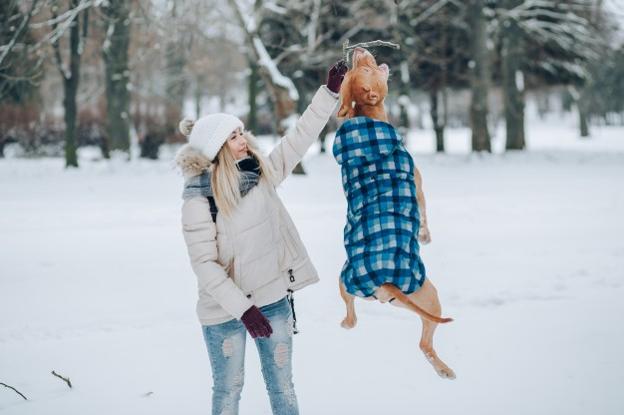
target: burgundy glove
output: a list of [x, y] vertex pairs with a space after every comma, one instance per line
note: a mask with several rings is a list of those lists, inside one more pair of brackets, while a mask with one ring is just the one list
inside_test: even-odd
[[344, 60], [340, 60], [333, 65], [329, 70], [326, 85], [332, 92], [337, 93], [340, 91], [340, 87], [343, 81], [348, 68]]
[[270, 337], [273, 331], [269, 321], [255, 305], [251, 307], [242, 315], [241, 320], [250, 334], [254, 339], [260, 337]]

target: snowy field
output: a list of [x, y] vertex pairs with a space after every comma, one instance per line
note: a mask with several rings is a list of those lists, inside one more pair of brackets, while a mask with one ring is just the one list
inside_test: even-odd
[[[421, 250], [430, 276], [439, 291], [445, 314], [457, 320], [437, 330], [436, 351], [457, 372], [457, 381], [440, 380], [418, 350], [420, 323], [416, 316], [384, 304], [356, 302], [360, 325], [350, 332], [339, 328], [344, 309], [337, 290], [337, 277], [345, 257], [342, 241], [345, 210], [338, 167], [332, 157], [311, 149], [305, 161], [309, 176], [289, 178], [279, 190], [321, 275], [322, 282], [295, 295], [301, 333], [295, 337], [294, 378], [302, 414], [618, 414], [624, 414], [624, 151], [624, 128], [595, 128], [592, 140], [580, 141], [572, 124], [552, 123], [529, 126], [530, 151], [519, 154], [468, 155], [468, 130], [449, 130], [449, 155], [432, 155], [431, 131], [413, 131], [409, 136], [415, 159], [423, 174], [433, 243]], [[62, 159], [30, 160], [0, 159], [0, 381], [20, 389], [29, 401], [0, 386], [0, 414], [210, 414], [211, 379], [209, 362], [195, 313], [196, 282], [189, 265], [179, 223], [182, 179], [167, 162], [83, 162], [80, 171], [64, 171]], [[241, 405], [241, 414], [270, 414], [255, 348], [248, 342], [245, 384]], [[73, 390], [49, 373], [53, 370], [72, 379]]]

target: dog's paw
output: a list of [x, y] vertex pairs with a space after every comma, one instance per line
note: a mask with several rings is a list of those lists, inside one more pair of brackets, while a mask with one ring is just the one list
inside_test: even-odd
[[345, 329], [351, 329], [355, 327], [357, 323], [357, 319], [355, 318], [350, 318], [346, 317], [342, 320], [341, 325], [341, 327]]
[[427, 226], [422, 226], [419, 230], [418, 239], [421, 244], [425, 245], [430, 243], [431, 241], [431, 235], [429, 230]]
[[447, 367], [443, 367], [445, 368], [436, 368], [437, 373], [441, 378], [446, 379], [452, 380], [456, 379], [456, 376], [453, 370]]
[[426, 358], [431, 364], [436, 372], [441, 378], [446, 379], [452, 380], [456, 379], [455, 372], [444, 363], [437, 355], [433, 350], [423, 350], [424, 354]]

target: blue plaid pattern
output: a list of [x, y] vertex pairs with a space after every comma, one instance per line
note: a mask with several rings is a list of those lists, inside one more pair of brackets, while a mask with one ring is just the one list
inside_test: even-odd
[[365, 117], [356, 117], [345, 121], [336, 133], [333, 149], [333, 155], [341, 166], [343, 187], [348, 204], [346, 225], [344, 229], [344, 242], [347, 258], [341, 273], [341, 279], [349, 293], [362, 297], [370, 297], [382, 283], [391, 283], [407, 294], [417, 291], [422, 285], [426, 277], [425, 268], [419, 254], [418, 234], [420, 223], [414, 178], [414, 164], [412, 158], [403, 145], [400, 135], [390, 124]]

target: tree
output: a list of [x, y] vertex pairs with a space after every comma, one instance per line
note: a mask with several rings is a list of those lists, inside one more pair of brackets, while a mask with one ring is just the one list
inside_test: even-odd
[[428, 0], [426, 1], [401, 1], [397, 7], [400, 14], [399, 25], [401, 32], [400, 38], [406, 46], [403, 52], [407, 58], [406, 64], [401, 63], [401, 78], [403, 78], [405, 70], [409, 68], [408, 75], [413, 87], [424, 90], [428, 94], [430, 114], [436, 139], [436, 152], [444, 152], [444, 133], [448, 116], [448, 88], [466, 88], [468, 79], [468, 64], [470, 57], [468, 53], [466, 11], [464, 7], [451, 1]]
[[[508, 19], [503, 22], [501, 30], [501, 75], [504, 100], [504, 109], [506, 124], [506, 150], [523, 150], [525, 146], [524, 111], [524, 74], [522, 68], [525, 55], [522, 36], [518, 23], [515, 19]], [[522, 4], [525, 0], [504, 0], [501, 5], [509, 11]]]
[[130, 147], [130, 94], [128, 89], [130, 73], [128, 63], [128, 50], [130, 42], [131, 20], [130, 12], [131, 6], [129, 0], [110, 0], [102, 6], [102, 12], [107, 27], [105, 40], [102, 49], [102, 56], [105, 63], [106, 96], [107, 108], [107, 129], [108, 147], [104, 146], [104, 155], [108, 158], [108, 149], [119, 150], [129, 153]]
[[8, 140], [16, 140], [15, 134], [11, 131], [27, 128], [38, 111], [38, 104], [37, 97], [42, 73], [41, 66], [43, 60], [41, 56], [34, 53], [29, 45], [33, 44], [33, 36], [30, 29], [30, 23], [33, 15], [37, 13], [40, 4], [38, 0], [33, 0], [27, 9], [22, 10], [17, 1], [8, 1], [0, 2], [0, 158], [4, 157], [4, 147]]
[[491, 2], [494, 19], [493, 39], [498, 42], [501, 56], [501, 76], [505, 100], [505, 111], [507, 136], [506, 149], [525, 149], [524, 124], [524, 88], [534, 85], [551, 84], [560, 84], [572, 86], [579, 110], [582, 135], [587, 133], [585, 93], [577, 91], [590, 81], [588, 66], [597, 56], [597, 51], [605, 46], [597, 36], [596, 25], [592, 23], [592, 0], [500, 0]]
[[484, 151], [491, 152], [491, 144], [487, 121], [488, 109], [488, 87], [490, 79], [490, 74], [487, 43], [486, 22], [484, 14], [484, 0], [469, 0], [467, 6], [467, 19], [469, 26], [472, 30], [470, 42], [470, 49], [472, 60], [470, 63], [471, 73], [471, 85], [472, 95], [470, 109], [470, 116], [472, 132], [472, 151]]
[[[51, 11], [53, 18], [51, 22], [54, 34], [52, 39], [55, 61], [63, 80], [64, 96], [63, 100], [65, 127], [65, 159], [66, 167], [78, 167], [78, 163], [76, 150], [77, 146], [76, 133], [77, 105], [76, 100], [80, 76], [80, 62], [83, 49], [82, 43], [88, 32], [88, 25], [89, 17], [88, 12], [91, 2], [78, 0], [70, 0], [67, 11], [64, 15], [66, 20], [61, 21], [57, 13], [58, 7], [56, 3], [52, 6]], [[70, 29], [69, 40], [69, 62], [67, 66], [63, 61], [60, 46], [60, 39], [65, 31], [59, 30], [59, 22]]]
[[41, 76], [41, 68], [42, 58], [33, 53], [32, 48], [28, 46], [34, 42], [30, 27], [30, 23], [33, 16], [38, 13], [40, 4], [39, 0], [33, 0], [27, 10], [22, 11], [17, 1], [12, 0], [0, 2], [0, 102], [24, 103], [30, 99], [36, 90], [36, 86]]
[[[175, 133], [179, 120], [180, 120], [185, 97], [188, 89], [189, 81], [186, 69], [188, 62], [188, 51], [191, 46], [193, 38], [193, 33], [184, 29], [184, 6], [176, 2], [170, 2], [170, 18], [173, 25], [171, 33], [166, 41], [165, 50], [166, 67], [165, 68], [165, 95], [167, 104], [166, 111], [166, 123], [165, 127], [166, 135], [171, 135]], [[182, 13], [178, 12], [181, 6], [183, 9]]]

